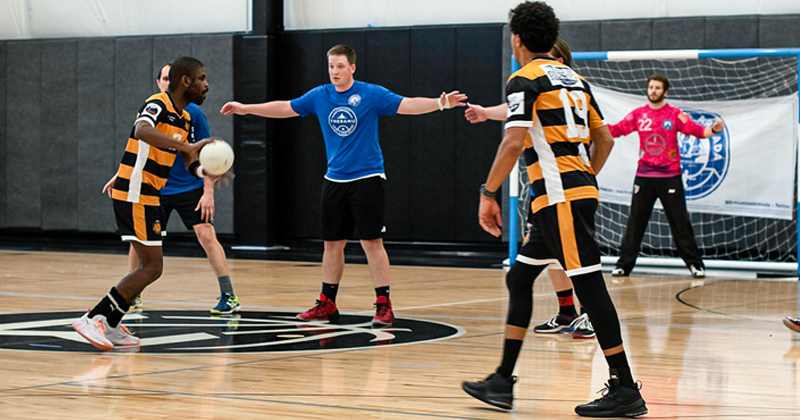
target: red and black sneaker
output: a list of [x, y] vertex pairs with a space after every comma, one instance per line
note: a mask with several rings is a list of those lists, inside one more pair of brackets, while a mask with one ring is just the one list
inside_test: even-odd
[[376, 309], [376, 312], [372, 322], [373, 327], [388, 327], [393, 326], [395, 317], [392, 308], [390, 299], [384, 296], [379, 296], [374, 305]]
[[315, 306], [307, 311], [297, 315], [297, 319], [304, 321], [320, 321], [325, 320], [334, 321], [339, 318], [339, 313], [335, 303], [322, 294], [320, 294], [319, 300], [316, 300]]

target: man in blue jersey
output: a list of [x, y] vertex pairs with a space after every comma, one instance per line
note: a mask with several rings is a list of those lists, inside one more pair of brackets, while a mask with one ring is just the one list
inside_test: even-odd
[[440, 98], [411, 98], [400, 96], [381, 86], [358, 81], [353, 78], [356, 68], [356, 52], [348, 45], [335, 45], [327, 53], [330, 84], [318, 86], [292, 101], [277, 101], [247, 105], [236, 102], [226, 103], [221, 110], [221, 114], [256, 115], [268, 118], [288, 118], [315, 114], [319, 120], [325, 143], [327, 158], [327, 168], [321, 194], [323, 254], [322, 292], [314, 307], [296, 317], [301, 320], [335, 320], [339, 315], [335, 300], [344, 268], [344, 249], [348, 238], [359, 239], [367, 257], [370, 273], [376, 296], [376, 312], [371, 324], [377, 327], [393, 325], [394, 317], [389, 296], [390, 264], [383, 244], [384, 224], [384, 185], [385, 175], [378, 135], [378, 117], [382, 115], [417, 115], [464, 105], [467, 96], [456, 91], [441, 94]]
[[[178, 154], [170, 171], [167, 182], [161, 192], [161, 205], [164, 215], [164, 219], [161, 225], [166, 228], [170, 216], [173, 210], [177, 211], [187, 229], [193, 229], [199, 242], [205, 251], [212, 268], [218, 280], [221, 296], [217, 305], [210, 310], [213, 315], [231, 314], [241, 311], [241, 306], [234, 292], [228, 271], [225, 252], [217, 238], [213, 222], [215, 209], [214, 198], [214, 183], [208, 178], [199, 178], [186, 170], [182, 156]], [[199, 106], [190, 102], [184, 109], [191, 115], [191, 141], [209, 138], [210, 132], [207, 120]], [[162, 94], [169, 86], [169, 73], [172, 63], [164, 63], [157, 73], [156, 83]], [[129, 252], [129, 267], [132, 272], [140, 264], [137, 256], [132, 247]], [[110, 197], [116, 175], [103, 187]], [[137, 296], [130, 309], [141, 309], [142, 304], [141, 296]], [[166, 235], [165, 228], [161, 235]]]

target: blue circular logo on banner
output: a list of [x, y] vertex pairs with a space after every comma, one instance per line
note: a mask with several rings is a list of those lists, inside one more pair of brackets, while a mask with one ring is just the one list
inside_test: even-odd
[[[681, 160], [681, 167], [687, 200], [696, 200], [707, 196], [719, 187], [725, 178], [729, 167], [730, 159], [730, 135], [726, 125], [723, 130], [709, 138], [701, 139], [680, 133], [677, 134]], [[719, 114], [704, 111], [685, 109], [684, 111], [692, 120], [705, 127], [711, 127], [716, 119], [722, 119]]]
[[357, 117], [354, 111], [347, 107], [337, 107], [331, 111], [328, 118], [330, 127], [337, 135], [344, 137], [348, 136], [353, 133], [357, 126]]

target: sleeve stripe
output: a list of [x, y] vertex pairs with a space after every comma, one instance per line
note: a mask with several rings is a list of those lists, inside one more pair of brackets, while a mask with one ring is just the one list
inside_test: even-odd
[[138, 122], [143, 121], [148, 123], [152, 126], [155, 127], [155, 123], [148, 117], [142, 116], [135, 121], [134, 124], [135, 126]]
[[531, 121], [510, 121], [505, 124], [505, 128], [521, 127], [525, 128], [529, 128], [533, 127], [533, 122]]

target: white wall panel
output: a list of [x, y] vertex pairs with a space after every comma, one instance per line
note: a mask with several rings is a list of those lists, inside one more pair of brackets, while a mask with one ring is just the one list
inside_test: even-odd
[[68, 0], [0, 0], [0, 39], [91, 37], [201, 33], [244, 32], [252, 29], [251, 0]]

